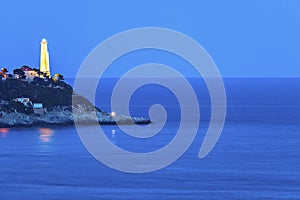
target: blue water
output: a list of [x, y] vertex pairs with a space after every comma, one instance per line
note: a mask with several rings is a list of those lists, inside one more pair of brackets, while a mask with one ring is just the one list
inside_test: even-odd
[[[0, 199], [172, 199], [300, 199], [300, 95], [299, 91], [300, 79], [225, 79], [228, 102], [228, 110], [226, 123], [219, 141], [211, 153], [204, 159], [198, 159], [198, 152], [207, 129], [209, 116], [209, 101], [208, 94], [201, 80], [190, 80], [194, 88], [200, 88], [202, 92], [197, 94], [200, 101], [202, 119], [196, 139], [186, 153], [177, 161], [164, 169], [146, 174], [128, 174], [111, 169], [105, 166], [91, 156], [82, 144], [74, 127], [47, 127], [24, 129], [0, 129]], [[102, 126], [108, 138], [117, 145], [129, 150], [140, 152], [152, 151], [163, 146], [173, 138], [178, 126], [180, 111], [170, 92], [157, 86], [149, 86], [137, 93], [132, 101], [131, 112], [137, 114], [147, 115], [147, 109], [150, 103], [161, 103], [166, 105], [169, 116], [166, 126], [163, 130], [161, 135], [149, 140], [136, 141], [129, 137], [115, 126]], [[113, 80], [107, 80], [103, 83], [105, 89], [98, 90], [96, 103], [104, 108], [109, 110], [107, 94], [111, 91]]]

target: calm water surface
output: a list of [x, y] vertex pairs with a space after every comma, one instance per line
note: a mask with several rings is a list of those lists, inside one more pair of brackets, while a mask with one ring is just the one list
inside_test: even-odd
[[[225, 79], [229, 104], [226, 125], [219, 141], [211, 153], [204, 159], [197, 159], [198, 152], [207, 129], [209, 116], [209, 106], [204, 105], [202, 111], [202, 119], [197, 137], [186, 153], [178, 160], [168, 167], [153, 173], [143, 174], [129, 174], [116, 171], [105, 166], [92, 157], [84, 147], [81, 142], [74, 127], [47, 127], [24, 129], [0, 129], [0, 199], [169, 199], [300, 199], [300, 108], [299, 79]], [[152, 151], [165, 145], [173, 138], [178, 126], [178, 121], [180, 114], [176, 105], [163, 98], [160, 103], [166, 104], [169, 116], [166, 126], [160, 135], [148, 141], [144, 140], [138, 141], [127, 136], [117, 126], [103, 126], [108, 138], [117, 145], [125, 149], [140, 152]], [[147, 114], [147, 105], [157, 101], [155, 95], [150, 96], [147, 101], [142, 101], [142, 91], [133, 103], [132, 114]], [[97, 104], [102, 104], [104, 109], [109, 109], [105, 98], [99, 98]], [[101, 97], [111, 90], [107, 86], [105, 91], [101, 90], [97, 96]], [[153, 91], [157, 93], [159, 89], [148, 87], [146, 91]], [[200, 87], [201, 83], [194, 80], [193, 87]], [[207, 94], [199, 93], [199, 97], [207, 98]]]

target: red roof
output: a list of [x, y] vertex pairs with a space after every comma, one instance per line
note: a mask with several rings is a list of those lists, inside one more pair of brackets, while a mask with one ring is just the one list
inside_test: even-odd
[[32, 71], [32, 68], [31, 68], [27, 66], [22, 66], [20, 69], [24, 71]]

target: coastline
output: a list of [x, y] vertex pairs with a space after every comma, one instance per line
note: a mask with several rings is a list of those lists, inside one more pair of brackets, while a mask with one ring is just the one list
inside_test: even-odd
[[132, 117], [120, 115], [112, 116], [108, 113], [102, 111], [97, 108], [93, 111], [82, 110], [77, 113], [74, 113], [70, 110], [66, 110], [61, 107], [57, 107], [55, 111], [48, 112], [43, 115], [28, 115], [24, 113], [17, 113], [19, 112], [11, 113], [1, 113], [0, 122], [0, 128], [25, 128], [45, 126], [49, 127], [58, 126], [71, 126], [78, 125], [82, 126], [105, 125], [134, 125], [132, 124], [144, 125], [152, 123], [151, 120], [146, 119], [143, 117]]
[[[67, 122], [65, 123], [37, 123], [29, 124], [9, 125], [0, 123], [0, 129], [3, 128], [36, 128], [41, 127], [45, 128], [56, 127], [70, 127], [75, 126], [75, 124], [74, 122]], [[86, 121], [84, 122], [80, 122], [76, 124], [76, 126], [105, 126], [124, 125], [134, 125], [131, 123], [123, 123], [125, 124], [114, 122], [100, 122], [90, 121]], [[145, 125], [152, 124], [151, 120], [146, 120], [142, 121], [134, 122], [134, 124], [139, 125]]]

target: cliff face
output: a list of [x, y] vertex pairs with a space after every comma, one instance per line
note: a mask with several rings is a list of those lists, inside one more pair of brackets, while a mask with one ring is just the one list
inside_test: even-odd
[[[26, 80], [12, 79], [0, 80], [0, 127], [40, 126], [49, 125], [69, 125], [74, 124], [75, 121], [80, 124], [94, 124], [98, 123], [103, 124], [117, 124], [115, 123], [128, 124], [134, 123], [141, 124], [147, 124], [151, 122], [143, 118], [133, 118], [126, 116], [115, 116], [113, 117], [109, 114], [97, 108], [84, 97], [74, 94], [72, 87], [64, 82], [55, 82], [49, 78], [45, 80], [37, 77], [30, 81]], [[33, 106], [26, 106], [19, 102], [13, 100], [20, 97], [29, 98], [34, 103], [42, 103], [46, 110], [45, 114], [34, 114]]]

